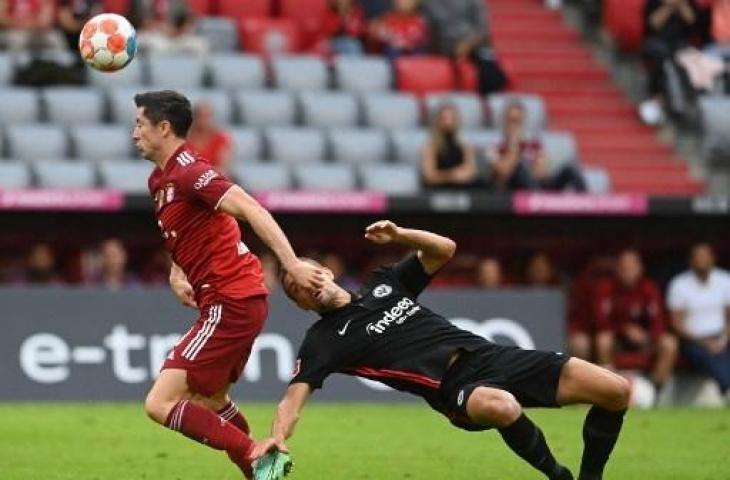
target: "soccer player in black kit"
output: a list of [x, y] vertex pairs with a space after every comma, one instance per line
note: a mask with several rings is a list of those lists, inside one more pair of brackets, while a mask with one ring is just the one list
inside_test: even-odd
[[447, 417], [454, 426], [470, 431], [496, 429], [514, 452], [551, 480], [573, 480], [573, 474], [554, 458], [541, 431], [523, 412], [523, 407], [555, 407], [582, 403], [591, 405], [583, 427], [584, 450], [578, 480], [599, 480], [619, 434], [629, 401], [630, 387], [625, 379], [593, 364], [558, 353], [526, 350], [515, 347], [498, 345], [456, 327], [443, 317], [418, 303], [418, 296], [428, 285], [432, 277], [453, 256], [456, 246], [452, 240], [429, 232], [403, 228], [389, 221], [379, 221], [366, 228], [365, 238], [377, 244], [397, 243], [413, 248], [415, 253], [396, 264], [375, 270], [359, 293], [351, 293], [338, 286], [329, 275], [324, 287], [312, 293], [299, 287], [286, 274], [282, 279], [284, 290], [301, 308], [318, 312], [322, 316], [308, 331], [299, 352], [296, 371], [274, 419], [270, 444], [286, 450], [284, 443], [293, 433], [299, 415], [308, 397], [333, 373], [355, 375], [379, 381], [393, 388], [420, 396], [435, 410]]

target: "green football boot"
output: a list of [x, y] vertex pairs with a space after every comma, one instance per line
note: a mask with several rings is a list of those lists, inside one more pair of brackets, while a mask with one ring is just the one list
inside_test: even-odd
[[254, 469], [254, 480], [280, 480], [289, 476], [293, 466], [291, 456], [287, 453], [274, 451], [267, 454], [256, 462]]

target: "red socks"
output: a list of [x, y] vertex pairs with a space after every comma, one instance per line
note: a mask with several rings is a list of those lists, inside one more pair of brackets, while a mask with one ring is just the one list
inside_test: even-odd
[[182, 401], [177, 403], [168, 416], [165, 426], [180, 433], [193, 440], [218, 450], [225, 450], [233, 462], [238, 465], [245, 475], [250, 476], [251, 468], [251, 463], [248, 459], [249, 450], [253, 447], [253, 442], [247, 434], [212, 411], [188, 401]]
[[249, 436], [250, 433], [250, 428], [248, 423], [244, 416], [241, 413], [237, 406], [232, 400], [227, 405], [217, 412], [220, 417], [230, 422], [240, 430]]

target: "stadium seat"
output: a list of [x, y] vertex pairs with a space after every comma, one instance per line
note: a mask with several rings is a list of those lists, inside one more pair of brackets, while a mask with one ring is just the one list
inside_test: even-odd
[[478, 72], [474, 64], [471, 60], [455, 60], [456, 79], [459, 89], [468, 92], [477, 92], [479, 84]]
[[99, 90], [79, 87], [55, 87], [44, 89], [41, 97], [44, 103], [48, 120], [52, 123], [64, 125], [89, 124], [97, 124], [101, 122], [104, 115], [104, 98]]
[[70, 129], [70, 134], [74, 156], [82, 159], [94, 161], [108, 161], [109, 159], [124, 158], [130, 157], [133, 145], [130, 130], [121, 126], [113, 125], [97, 125], [95, 126], [78, 126]]
[[233, 52], [237, 50], [239, 41], [237, 26], [234, 20], [226, 17], [211, 17], [209, 16], [198, 19], [197, 24], [197, 29], [198, 33], [208, 40], [212, 52]]
[[550, 131], [543, 133], [541, 137], [545, 154], [547, 155], [549, 168], [552, 172], [565, 164], [578, 162], [578, 152], [576, 142], [574, 137], [571, 133]]
[[294, 98], [292, 94], [288, 92], [269, 90], [245, 90], [236, 93], [234, 96], [236, 104], [240, 114], [241, 122], [247, 125], [255, 127], [284, 126], [293, 124], [296, 116], [296, 106]]
[[302, 164], [293, 166], [293, 172], [295, 180], [299, 188], [305, 190], [328, 191], [351, 191], [356, 189], [356, 177], [351, 165], [316, 163], [314, 164]]
[[358, 109], [359, 105], [355, 97], [348, 93], [344, 92], [302, 92], [299, 96], [302, 112], [304, 124], [313, 127], [325, 128], [342, 126], [347, 127], [354, 126], [358, 123], [359, 113]]
[[8, 150], [9, 156], [22, 160], [29, 161], [41, 158], [47, 158], [66, 157], [68, 153], [68, 139], [63, 129], [59, 126], [43, 124], [15, 124], [7, 127], [6, 131], [8, 143]]
[[29, 88], [11, 88], [0, 88], [0, 125], [10, 123], [33, 123], [39, 121], [40, 117], [40, 104], [37, 90]]
[[233, 106], [229, 95], [223, 91], [215, 89], [183, 89], [181, 92], [189, 99], [193, 107], [199, 103], [208, 103], [213, 109], [217, 121], [223, 125], [231, 123], [233, 119]]
[[455, 75], [450, 60], [444, 57], [430, 56], [416, 56], [412, 57], [401, 57], [394, 61], [397, 89], [403, 91], [408, 91], [418, 95], [423, 95], [434, 92], [450, 91], [455, 89]]
[[289, 190], [292, 188], [292, 177], [289, 166], [284, 164], [262, 163], [244, 163], [246, 164], [234, 166], [233, 171], [234, 176], [246, 191], [257, 192], [266, 191]]
[[393, 129], [416, 128], [421, 122], [421, 112], [419, 103], [416, 97], [410, 94], [390, 93], [371, 93], [363, 95], [363, 105], [365, 121], [367, 126], [378, 128]]
[[290, 90], [323, 90], [328, 88], [328, 73], [326, 65], [320, 57], [303, 55], [301, 56], [286, 56], [274, 58], [271, 65], [273, 74], [274, 83], [278, 88]]
[[274, 55], [291, 53], [299, 51], [300, 47], [300, 37], [298, 28], [295, 22], [291, 19], [279, 18], [248, 18], [241, 21], [239, 26], [241, 38], [241, 42], [245, 51], [255, 53], [269, 55]]
[[634, 53], [639, 51], [641, 47], [644, 35], [643, 11], [646, 0], [604, 0], [602, 5], [603, 9], [603, 22], [606, 30], [611, 36], [615, 43], [621, 51]]
[[461, 126], [464, 128], [479, 128], [483, 126], [484, 122], [484, 104], [478, 95], [467, 93], [448, 93], [446, 94], [431, 94], [426, 97], [426, 106], [430, 123], [440, 105], [447, 103], [453, 104], [459, 112]]
[[212, 4], [214, 0], [187, 0], [187, 6], [193, 14], [197, 17], [205, 17], [211, 14], [212, 8]]
[[583, 168], [583, 173], [587, 186], [588, 191], [595, 194], [606, 194], [611, 192], [611, 180], [609, 174], [604, 169], [598, 168]]
[[424, 129], [406, 129], [402, 130], [393, 130], [390, 135], [395, 161], [402, 163], [420, 164], [423, 150], [429, 136], [428, 130]]
[[103, 162], [98, 165], [98, 171], [102, 185], [108, 188], [119, 190], [125, 193], [134, 194], [149, 194], [148, 179], [153, 169], [153, 165], [149, 162], [140, 159], [136, 160]]
[[169, 88], [198, 88], [203, 85], [205, 70], [205, 64], [201, 58], [191, 55], [154, 55], [149, 57], [149, 69], [151, 85], [158, 87]]
[[393, 84], [392, 71], [387, 61], [381, 57], [359, 57], [341, 56], [334, 59], [333, 63], [335, 75], [335, 81], [338, 88], [342, 90], [364, 92], [383, 91], [387, 91], [391, 89]]
[[209, 65], [212, 82], [215, 87], [229, 89], [258, 89], [266, 86], [266, 69], [263, 61], [260, 57], [252, 55], [236, 54], [215, 54], [210, 56], [209, 61]]
[[417, 193], [420, 188], [419, 170], [414, 165], [360, 165], [358, 168], [363, 185], [364, 190], [384, 192], [391, 195], [411, 195]]
[[316, 41], [328, 9], [328, 0], [280, 0], [280, 13], [282, 17], [290, 18], [297, 22], [301, 33], [303, 47], [309, 47]]
[[702, 96], [698, 103], [699, 107], [700, 121], [702, 132], [702, 147], [705, 156], [708, 161], [718, 166], [727, 167], [730, 163], [730, 139], [727, 132], [730, 131], [730, 97], [706, 96]]
[[324, 136], [320, 130], [312, 128], [296, 128], [274, 127], [265, 131], [264, 135], [267, 143], [271, 159], [275, 161], [291, 164], [310, 162], [317, 162], [324, 159], [326, 146]]
[[31, 184], [31, 177], [28, 165], [22, 162], [16, 161], [11, 161], [9, 162], [0, 162], [0, 188], [8, 189], [23, 188], [28, 188]]
[[12, 83], [14, 70], [13, 67], [13, 62], [10, 53], [0, 52], [0, 85], [4, 85]]
[[233, 144], [233, 158], [237, 161], [247, 162], [251, 159], [258, 159], [263, 157], [264, 150], [261, 136], [256, 129], [245, 128], [235, 128], [228, 131]]
[[223, 16], [237, 20], [250, 17], [267, 17], [271, 15], [272, 11], [272, 0], [218, 0], [218, 13]]
[[48, 188], [93, 188], [96, 184], [96, 175], [92, 164], [81, 161], [72, 161], [52, 159], [45, 160], [41, 159], [32, 163], [32, 167], [36, 177], [39, 187]]
[[147, 59], [143, 56], [139, 56], [123, 69], [115, 72], [100, 72], [93, 69], [87, 69], [90, 84], [100, 88], [108, 89], [117, 87], [136, 86], [143, 84], [146, 80]]
[[329, 137], [332, 150], [332, 158], [338, 162], [353, 164], [374, 163], [380, 163], [386, 161], [389, 153], [387, 137], [383, 131], [376, 129], [337, 128], [330, 130]]
[[476, 149], [480, 150], [489, 149], [497, 146], [502, 141], [502, 135], [500, 131], [496, 130], [480, 129], [474, 130], [466, 130], [463, 135], [465, 141]]
[[488, 104], [492, 123], [496, 128], [503, 129], [503, 117], [505, 108], [511, 101], [519, 101], [526, 107], [526, 115], [525, 124], [527, 132], [538, 133], [547, 126], [547, 116], [545, 106], [541, 97], [536, 95], [514, 93], [516, 94], [493, 94], [488, 97]]

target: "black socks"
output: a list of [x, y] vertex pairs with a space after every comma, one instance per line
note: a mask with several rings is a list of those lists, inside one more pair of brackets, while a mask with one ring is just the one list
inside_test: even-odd
[[542, 472], [551, 480], [573, 480], [572, 474], [564, 467], [558, 464], [551, 452], [541, 431], [529, 418], [522, 414], [514, 423], [499, 430], [505, 442], [514, 452], [535, 468]]
[[581, 465], [579, 480], [601, 480], [604, 468], [614, 447], [621, 429], [626, 410], [614, 412], [594, 406], [588, 412], [583, 428], [584, 450]]

